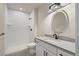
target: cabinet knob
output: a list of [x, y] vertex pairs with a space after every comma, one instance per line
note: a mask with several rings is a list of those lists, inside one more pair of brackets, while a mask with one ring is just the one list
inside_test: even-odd
[[47, 56], [45, 54], [46, 52], [44, 50], [44, 56]]
[[48, 53], [46, 51], [46, 56], [48, 56]]
[[62, 56], [64, 55], [60, 54], [58, 55]]
[[5, 35], [5, 33], [1, 33], [0, 36]]

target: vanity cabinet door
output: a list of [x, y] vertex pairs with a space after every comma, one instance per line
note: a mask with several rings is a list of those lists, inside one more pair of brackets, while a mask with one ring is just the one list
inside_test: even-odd
[[46, 56], [57, 56], [55, 54], [51, 53], [51, 52], [46, 50]]
[[36, 56], [56, 56], [56, 55], [50, 52], [41, 46], [37, 44], [36, 47]]
[[[56, 56], [56, 54], [55, 53], [56, 53], [56, 51], [52, 51], [52, 50], [55, 50], [55, 48], [53, 46], [48, 46], [50, 44], [45, 43], [39, 40], [36, 40], [36, 54], [37, 56]], [[49, 49], [52, 49], [52, 50]], [[52, 53], [55, 52], [55, 53]], [[52, 48], [51, 48], [52, 47]]]
[[43, 48], [38, 44], [40, 43], [37, 39], [36, 42], [36, 56], [43, 56]]
[[36, 47], [36, 56], [44, 56], [45, 54], [44, 48], [37, 44]]
[[64, 56], [75, 56], [75, 54], [69, 52], [64, 50], [62, 50], [63, 57]]
[[54, 46], [42, 41], [38, 39], [37, 38], [36, 43], [44, 48], [48, 51], [49, 51], [54, 54], [56, 55], [57, 54], [56, 50], [57, 52], [57, 47]]

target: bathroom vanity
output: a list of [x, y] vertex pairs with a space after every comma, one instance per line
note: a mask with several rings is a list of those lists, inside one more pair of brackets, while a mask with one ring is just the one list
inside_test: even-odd
[[[37, 37], [36, 38], [36, 45], [37, 43], [36, 48], [36, 55], [39, 56], [75, 56], [75, 52], [76, 54], [75, 49], [75, 42], [67, 41], [66, 40], [68, 38], [62, 38], [65, 39], [65, 40], [61, 40], [61, 38], [57, 38], [58, 36], [62, 36], [67, 37], [70, 39], [68, 40], [72, 40], [69, 38], [71, 38], [75, 39], [74, 35], [75, 37], [75, 28], [74, 30], [75, 26], [70, 26], [73, 24], [71, 23], [76, 24], [72, 22], [74, 20], [76, 19], [74, 19], [75, 17], [73, 19], [72, 21], [72, 18], [71, 16], [74, 14], [74, 8], [75, 10], [74, 6], [76, 5], [72, 4], [71, 4], [67, 6], [66, 7], [60, 9], [61, 10], [56, 10], [56, 11], [51, 13], [50, 16], [51, 14], [51, 23], [50, 21], [51, 24], [50, 29], [52, 30], [48, 30], [52, 32], [51, 33], [47, 32], [50, 34], [53, 34], [55, 37], [51, 38], [46, 36], [42, 37], [41, 36]], [[71, 29], [70, 31], [70, 27], [72, 27]], [[65, 10], [64, 8], [65, 8], [67, 9]], [[73, 6], [73, 11], [72, 9]], [[49, 27], [48, 25], [47, 28]], [[72, 36], [74, 37], [71, 37]]]
[[42, 37], [36, 37], [36, 45], [37, 43], [36, 48], [36, 55], [39, 56], [75, 56], [75, 43], [61, 40], [60, 39], [56, 40], [54, 38]]

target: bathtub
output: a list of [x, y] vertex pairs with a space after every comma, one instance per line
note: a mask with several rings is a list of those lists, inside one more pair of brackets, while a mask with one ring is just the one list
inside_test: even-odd
[[[32, 42], [33, 47], [31, 48], [28, 47], [29, 44], [25, 45], [15, 46], [17, 47], [11, 47], [7, 49], [6, 48], [5, 55], [6, 56], [33, 56], [35, 53], [35, 49], [36, 49], [34, 44]], [[32, 52], [32, 54], [29, 53]], [[30, 45], [31, 45], [31, 44], [30, 43]], [[30, 50], [31, 50], [31, 51], [30, 52]]]

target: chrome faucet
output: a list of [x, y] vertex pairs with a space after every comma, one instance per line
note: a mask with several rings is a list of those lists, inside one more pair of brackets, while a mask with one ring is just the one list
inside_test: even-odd
[[53, 38], [58, 39], [58, 38], [57, 34], [53, 34]]

